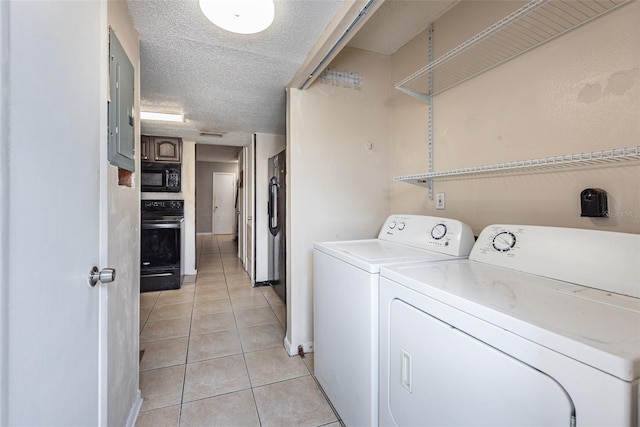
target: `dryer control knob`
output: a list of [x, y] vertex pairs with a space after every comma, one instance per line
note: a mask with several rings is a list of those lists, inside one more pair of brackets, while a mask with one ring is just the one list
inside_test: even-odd
[[514, 234], [508, 231], [504, 231], [497, 234], [493, 239], [493, 247], [498, 251], [503, 252], [507, 252], [511, 250], [515, 246], [516, 242], [516, 238]]
[[389, 223], [389, 227], [390, 229], [394, 229], [396, 227], [397, 223], [394, 221], [393, 221]]
[[440, 223], [434, 226], [431, 231], [431, 235], [434, 239], [438, 240], [443, 238], [446, 234], [447, 232], [447, 228], [445, 224]]

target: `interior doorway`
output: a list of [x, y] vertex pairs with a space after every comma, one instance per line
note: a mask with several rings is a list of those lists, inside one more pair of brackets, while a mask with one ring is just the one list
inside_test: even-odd
[[212, 198], [213, 202], [212, 211], [212, 228], [213, 234], [234, 234], [236, 203], [236, 173], [213, 173], [213, 193]]

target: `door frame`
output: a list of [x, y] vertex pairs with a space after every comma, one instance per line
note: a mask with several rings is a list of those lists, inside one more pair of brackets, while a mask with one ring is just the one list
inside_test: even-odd
[[244, 206], [245, 210], [243, 217], [243, 227], [245, 231], [245, 246], [244, 261], [245, 269], [249, 274], [252, 284], [255, 280], [255, 215], [255, 151], [256, 135], [252, 134], [252, 142], [243, 148], [243, 154], [245, 165], [243, 196], [245, 200]]
[[9, 105], [9, 96], [8, 92], [9, 82], [9, 2], [0, 2], [0, 238], [0, 382], [0, 425], [8, 425], [8, 385], [6, 380], [8, 376], [8, 335], [9, 329], [8, 314], [9, 304], [8, 296], [9, 290], [9, 243], [8, 239], [9, 229]]

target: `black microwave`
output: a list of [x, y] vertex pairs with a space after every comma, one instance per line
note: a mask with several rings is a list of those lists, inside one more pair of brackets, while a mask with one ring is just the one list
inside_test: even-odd
[[141, 192], [181, 192], [181, 164], [177, 163], [142, 162], [141, 167]]

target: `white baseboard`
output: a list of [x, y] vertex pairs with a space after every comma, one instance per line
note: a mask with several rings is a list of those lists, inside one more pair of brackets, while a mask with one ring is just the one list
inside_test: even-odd
[[130, 410], [126, 423], [126, 427], [134, 427], [136, 423], [143, 401], [141, 395], [141, 391], [138, 389], [136, 393], [135, 401]]
[[285, 335], [284, 341], [284, 345], [285, 349], [290, 356], [294, 356], [298, 355], [298, 345], [302, 345], [304, 353], [308, 353], [313, 352], [313, 342], [308, 341], [300, 344], [292, 344]]
[[185, 274], [182, 279], [182, 283], [194, 283], [196, 282], [197, 274]]

